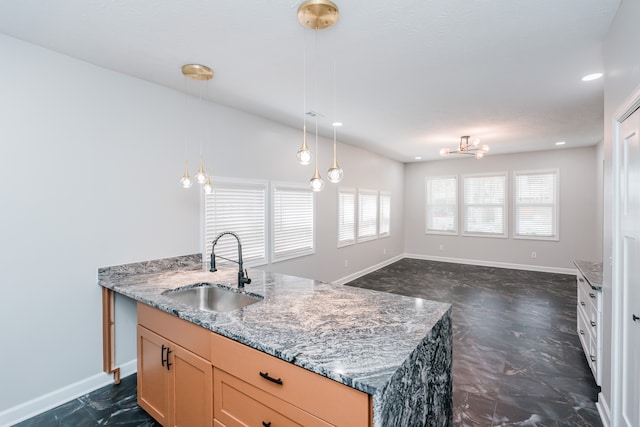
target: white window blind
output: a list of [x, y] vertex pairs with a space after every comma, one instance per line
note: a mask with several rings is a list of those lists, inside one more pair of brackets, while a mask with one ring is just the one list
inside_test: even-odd
[[548, 171], [520, 171], [514, 172], [514, 183], [515, 193], [514, 204], [515, 210], [514, 237], [519, 238], [554, 240], [558, 239], [558, 214], [558, 170]]
[[272, 232], [273, 236], [272, 251], [274, 262], [315, 253], [314, 236], [314, 198], [312, 190], [306, 186], [278, 185], [273, 184], [273, 223]]
[[350, 245], [355, 243], [355, 201], [356, 197], [355, 190], [340, 188], [338, 192], [338, 247]]
[[391, 194], [384, 192], [380, 192], [379, 199], [380, 214], [379, 221], [379, 237], [385, 237], [390, 236], [390, 230], [391, 198]]
[[357, 238], [358, 242], [370, 240], [377, 238], [377, 231], [378, 209], [377, 202], [378, 196], [377, 191], [365, 190], [358, 190], [358, 234]]
[[[209, 263], [213, 239], [220, 233], [226, 231], [234, 232], [241, 238], [243, 254], [243, 261], [250, 265], [260, 265], [266, 263], [266, 200], [267, 182], [233, 181], [226, 181], [222, 179], [213, 179], [213, 192], [205, 195], [205, 247], [203, 251], [204, 262]], [[230, 259], [237, 260], [237, 241], [231, 236], [223, 236], [216, 245], [216, 254]], [[224, 264], [224, 260], [218, 258], [217, 263]]]
[[506, 237], [506, 173], [502, 174], [465, 176], [463, 188], [464, 190], [464, 234], [489, 236], [498, 237]]
[[425, 232], [428, 234], [457, 234], [458, 229], [457, 212], [457, 176], [445, 176], [441, 177], [426, 177], [426, 205], [425, 209], [426, 215], [426, 221]]

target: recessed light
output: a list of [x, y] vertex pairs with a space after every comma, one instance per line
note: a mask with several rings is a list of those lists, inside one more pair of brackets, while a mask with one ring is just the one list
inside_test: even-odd
[[417, 156], [416, 155], [415, 160], [420, 160], [423, 158], [421, 156]]
[[332, 125], [332, 126], [337, 127], [343, 126], [343, 123], [341, 122], [335, 121], [337, 122], [333, 122]]
[[566, 141], [557, 141], [559, 142], [555, 142], [556, 147], [557, 146], [561, 146], [566, 144]]
[[582, 79], [582, 81], [590, 81], [598, 79], [602, 77], [603, 75], [603, 73], [595, 73], [584, 76]]

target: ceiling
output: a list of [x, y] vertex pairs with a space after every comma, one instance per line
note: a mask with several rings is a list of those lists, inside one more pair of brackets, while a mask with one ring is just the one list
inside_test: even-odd
[[[491, 146], [491, 154], [553, 149], [555, 141], [566, 141], [565, 148], [598, 144], [603, 134], [603, 80], [581, 82], [582, 76], [603, 70], [601, 46], [621, 0], [336, 0], [341, 15], [335, 26], [315, 32], [297, 23], [297, 9], [302, 0], [65, 0], [61, 1], [3, 0], [0, 4], [0, 32], [109, 69], [178, 90], [186, 88], [181, 66], [188, 63], [208, 64], [216, 73], [205, 94], [210, 100], [301, 129], [305, 111], [315, 111], [325, 116], [318, 121], [322, 135], [331, 136], [334, 118], [344, 122], [338, 137], [340, 142], [360, 146], [402, 162], [439, 158], [439, 148], [457, 146], [461, 135], [470, 135]], [[303, 100], [305, 55], [306, 59], [306, 109]]]

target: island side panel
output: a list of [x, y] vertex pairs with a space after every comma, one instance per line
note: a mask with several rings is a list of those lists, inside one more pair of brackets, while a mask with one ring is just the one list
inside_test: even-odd
[[373, 396], [374, 427], [397, 426], [413, 427], [418, 426], [440, 427], [451, 426], [453, 422], [452, 383], [452, 336], [451, 307], [434, 326], [432, 330], [410, 356], [396, 372], [384, 390]]

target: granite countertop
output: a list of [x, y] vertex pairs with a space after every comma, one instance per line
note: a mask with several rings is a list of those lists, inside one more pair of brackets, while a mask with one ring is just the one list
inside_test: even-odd
[[591, 262], [576, 260], [574, 260], [574, 263], [578, 269], [585, 278], [590, 286], [595, 290], [602, 291], [603, 273], [603, 264], [600, 262]]
[[302, 278], [250, 269], [248, 273], [253, 282], [245, 287], [246, 292], [264, 296], [264, 301], [227, 313], [205, 312], [177, 302], [162, 295], [163, 291], [205, 282], [237, 288], [237, 270], [231, 268], [213, 273], [203, 271], [200, 254], [164, 260], [99, 269], [99, 285], [203, 327], [207, 329], [372, 395], [383, 392], [415, 349], [425, 345], [435, 325], [442, 325], [441, 319], [450, 322], [451, 305], [437, 302], [340, 285], [334, 285]]

